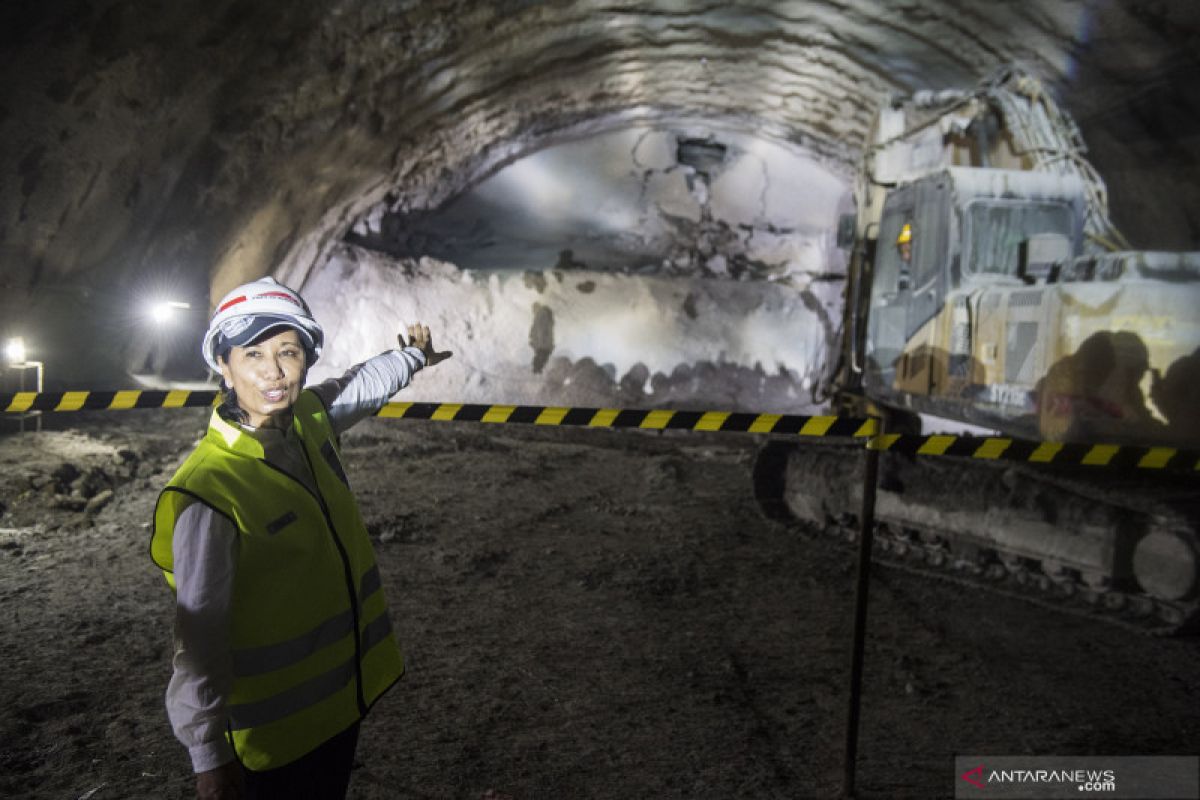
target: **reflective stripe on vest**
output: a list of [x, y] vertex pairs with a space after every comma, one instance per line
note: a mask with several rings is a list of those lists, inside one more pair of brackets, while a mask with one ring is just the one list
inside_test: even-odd
[[[320, 702], [347, 686], [354, 678], [354, 659], [349, 659], [330, 670], [286, 691], [281, 692], [266, 700], [254, 703], [232, 704], [228, 707], [231, 730], [238, 731], [278, 721]], [[392, 631], [390, 617], [385, 613], [365, 628], [363, 632], [363, 650], [367, 651], [390, 635]]]
[[315, 494], [299, 480], [264, 462], [261, 444], [214, 414], [206, 436], [160, 494], [151, 546], [152, 557], [171, 581], [173, 531], [180, 514], [192, 503], [201, 501], [229, 519], [238, 530], [237, 567], [234, 580], [231, 643], [235, 682], [227, 699], [230, 739], [244, 766], [255, 770], [272, 769], [295, 760], [361, 718], [371, 704], [399, 678], [404, 668], [387, 611], [378, 565], [342, 468], [333, 432], [321, 401], [311, 392], [303, 391], [294, 407], [293, 433], [299, 437], [317, 489]]
[[[300, 661], [309, 654], [336, 642], [350, 634], [353, 628], [353, 612], [348, 609], [325, 620], [310, 630], [294, 638], [268, 645], [252, 648], [234, 649], [232, 654], [234, 675], [240, 677], [256, 675], [284, 668]], [[381, 589], [380, 573], [377, 565], [363, 576], [359, 591], [360, 607], [364, 606], [368, 598]]]

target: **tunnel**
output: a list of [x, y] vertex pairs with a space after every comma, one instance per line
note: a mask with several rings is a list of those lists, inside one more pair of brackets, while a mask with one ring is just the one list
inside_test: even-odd
[[[1191, 303], [1200, 270], [1200, 6], [1186, 0], [622, 2], [7, 0], [0, 8], [0, 338], [10, 346], [0, 397], [37, 392], [116, 393], [215, 393], [221, 382], [198, 356], [217, 302], [235, 287], [268, 276], [301, 293], [326, 334], [310, 383], [336, 379], [422, 322], [452, 358], [420, 371], [395, 399], [404, 403], [730, 414], [742, 430], [558, 430], [373, 418], [338, 443], [390, 596], [397, 631], [415, 664], [365, 729], [349, 797], [837, 797], [856, 533], [863, 468], [845, 442], [800, 451], [754, 426], [838, 415], [859, 297], [880, 308], [853, 275], [864, 254], [844, 234], [869, 206], [862, 177], [881, 141], [880, 114], [941, 107], [1019, 74], [1031, 103], [1052, 99], [1110, 223], [1117, 254], [1033, 275], [1044, 238], [1023, 240], [996, 349], [1008, 358], [999, 387], [980, 387], [971, 364], [934, 346], [892, 354], [886, 330], [867, 343], [865, 381], [884, 381], [892, 433], [1011, 435], [1046, 441], [1084, 466], [1045, 478], [1032, 466], [959, 469], [955, 461], [886, 454], [880, 486], [883, 555], [961, 568], [931, 580], [904, 567], [879, 571], [868, 663], [861, 796], [923, 797], [953, 794], [955, 754], [1192, 756], [1195, 638], [1145, 636], [1148, 617], [1188, 634], [1200, 584], [1194, 476], [1087, 472], [1087, 464], [1176, 467], [1200, 449], [1195, 382], [1200, 314]], [[33, 407], [2, 420], [0, 522], [5, 630], [0, 795], [81, 798], [193, 796], [192, 771], [161, 710], [171, 658], [169, 594], [145, 557], [157, 496], [203, 431], [209, 408], [62, 412]], [[1123, 269], [1154, 278], [1161, 292], [1136, 311], [1112, 311], [1116, 290], [1084, 288], [1062, 301], [1070, 345], [1035, 365], [1032, 287], [1104, 278]], [[950, 387], [959, 414], [905, 401], [916, 385]], [[962, 413], [967, 404], [1004, 405], [1016, 385], [1026, 406], [1019, 417]], [[899, 241], [886, 218], [868, 233], [881, 250]], [[976, 297], [946, 311], [984, 317], [986, 302]], [[951, 171], [957, 197], [987, 189]], [[965, 199], [950, 230], [977, 224]]]
[[[696, 397], [753, 406], [777, 398], [798, 406], [820, 377], [825, 331], [836, 319], [844, 257], [831, 245], [838, 213], [845, 210], [872, 114], [892, 95], [969, 86], [1011, 63], [1033, 70], [1069, 107], [1108, 186], [1113, 218], [1138, 249], [1196, 249], [1194, 61], [1189, 54], [1195, 19], [1187, 4], [1077, 3], [1023, 9], [972, 4], [780, 4], [624, 6], [474, 4], [412, 8], [319, 3], [252, 9], [240, 4], [162, 9], [119, 3], [12, 3], [5, 9], [4, 168], [13, 191], [5, 192], [0, 239], [5, 252], [4, 334], [23, 337], [66, 368], [47, 370], [47, 380], [64, 388], [119, 388], [121, 371], [198, 378], [182, 334], [154, 329], [144, 308], [165, 298], [192, 306], [177, 322], [202, 331], [208, 304], [240, 281], [270, 273], [299, 289], [338, 284], [350, 250], [442, 262], [433, 272], [470, 265], [474, 282], [502, 281], [458, 302], [511, 305], [502, 372], [517, 371], [511, 389], [514, 401], [561, 389], [543, 383], [593, 366], [592, 384], [658, 374], [664, 396], [700, 363], [726, 370], [729, 385], [750, 384], [749, 397]], [[645, 310], [668, 307], [676, 329], [691, 327], [669, 351], [642, 360], [623, 347], [564, 341], [536, 371], [535, 312], [577, 316], [595, 315], [627, 292], [646, 296]], [[490, 190], [507, 192], [526, 228], [542, 226], [553, 256], [471, 258], [470, 218], [455, 219], [458, 254], [385, 237], [419, 238], [424, 221]], [[756, 356], [733, 335], [718, 342], [704, 324], [724, 307], [762, 308], [751, 336], [785, 325], [811, 330], [809, 350], [773, 341]], [[516, 272], [551, 274], [561, 259], [563, 279], [599, 287], [591, 297], [541, 298]], [[366, 342], [387, 343], [382, 317], [412, 315], [398, 299], [364, 296]], [[577, 228], [563, 231], [564, 213], [535, 203], [535, 191], [556, 191], [538, 166], [554, 171]], [[725, 149], [717, 164], [687, 164], [692, 140]], [[99, 352], [75, 345], [71, 328], [84, 322], [107, 343]], [[701, 173], [716, 207], [694, 200]], [[506, 237], [522, 236], [512, 217], [495, 220]], [[766, 278], [795, 289], [756, 294]], [[590, 243], [612, 249], [608, 257], [580, 255]], [[485, 376], [454, 374], [460, 385]]]

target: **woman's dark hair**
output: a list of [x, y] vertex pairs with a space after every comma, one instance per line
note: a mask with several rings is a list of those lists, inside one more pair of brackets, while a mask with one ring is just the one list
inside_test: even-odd
[[249, 415], [238, 403], [235, 391], [222, 380], [218, 399], [217, 414], [227, 421], [245, 425], [249, 424]]

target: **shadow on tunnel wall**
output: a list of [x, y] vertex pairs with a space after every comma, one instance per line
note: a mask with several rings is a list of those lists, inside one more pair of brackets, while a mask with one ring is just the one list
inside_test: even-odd
[[1200, 446], [1200, 347], [1194, 352], [1173, 362], [1164, 373], [1153, 371], [1151, 398], [1154, 404], [1166, 419], [1173, 438], [1192, 447]]
[[[1057, 361], [1036, 384], [1031, 395], [1034, 402], [1037, 425], [1042, 437], [1051, 441], [1084, 442], [1106, 442], [1200, 448], [1200, 349], [1174, 360], [1165, 370], [1152, 366], [1150, 352], [1140, 335], [1129, 331], [1099, 331], [1087, 337], [1073, 353]], [[1149, 374], [1149, 399], [1143, 389]]]
[[1141, 337], [1129, 331], [1100, 331], [1086, 338], [1074, 353], [1064, 357], [1052, 365], [1034, 387], [1033, 394], [1039, 429], [1043, 437], [1052, 441], [1106, 442], [1113, 441], [1159, 443], [1172, 439], [1166, 426], [1153, 416], [1140, 384], [1150, 367], [1149, 351]]
[[[924, 345], [894, 359], [887, 369], [869, 357], [866, 364], [867, 385], [875, 395], [891, 404], [966, 422], [995, 428], [1010, 436], [1055, 442], [1112, 443], [1200, 448], [1200, 348], [1171, 362], [1165, 370], [1152, 366], [1150, 351], [1141, 336], [1131, 331], [1099, 331], [1087, 337], [1074, 352], [1058, 360], [1029, 388], [1013, 382], [1000, 383], [1000, 375], [989, 381], [984, 365], [970, 356], [951, 354], [940, 348]], [[1143, 388], [1149, 383], [1149, 398]]]

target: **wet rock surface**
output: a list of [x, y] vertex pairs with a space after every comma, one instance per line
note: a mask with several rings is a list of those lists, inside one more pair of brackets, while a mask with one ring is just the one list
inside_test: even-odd
[[[407, 658], [408, 674], [374, 709], [363, 729], [351, 798], [698, 797], [790, 798], [836, 796], [840, 788], [853, 589], [853, 553], [825, 536], [763, 520], [753, 503], [750, 475], [757, 439], [721, 434], [689, 435], [369, 420], [345, 436], [344, 460], [378, 553], [393, 618]], [[201, 431], [203, 414], [183, 411], [57, 417], [73, 429], [0, 437], [4, 512], [0, 519], [0, 796], [36, 798], [184, 798], [192, 792], [187, 757], [169, 730], [161, 700], [170, 665], [171, 594], [147, 556], [150, 515], [158, 489]], [[1200, 738], [1194, 710], [1200, 686], [1196, 641], [1149, 638], [1012, 600], [877, 567], [873, 581], [858, 778], [862, 797], [921, 798], [952, 795], [954, 754], [1174, 754]], [[111, 501], [91, 514], [52, 507], [81, 476], [111, 479], [89, 499], [113, 492]]]

